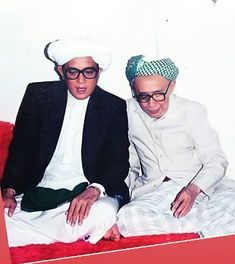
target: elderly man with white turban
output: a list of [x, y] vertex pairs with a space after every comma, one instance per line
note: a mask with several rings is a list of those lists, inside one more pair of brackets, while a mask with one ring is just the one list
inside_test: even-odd
[[133, 93], [133, 99], [128, 100], [127, 106], [128, 110], [130, 147], [130, 171], [127, 181], [129, 185], [131, 198], [131, 202], [120, 209], [117, 222], [104, 236], [116, 240], [120, 239], [120, 234], [124, 236], [134, 236], [170, 233], [199, 232], [202, 237], [216, 236], [235, 233], [235, 194], [234, 181], [225, 178], [225, 174], [228, 163], [224, 154], [221, 149], [217, 133], [211, 127], [207, 118], [205, 107], [198, 103], [172, 94], [176, 84], [176, 80], [179, 70], [173, 61], [168, 58], [152, 60], [147, 59], [142, 55], [130, 57], [126, 69], [126, 75]]
[[128, 188], [125, 182], [129, 167], [129, 156], [128, 125], [126, 109], [126, 102], [122, 99], [101, 89], [97, 84], [101, 72], [107, 69], [110, 63], [111, 55], [106, 47], [93, 41], [85, 39], [59, 40], [48, 44], [45, 51], [47, 58], [53, 61], [60, 76], [61, 81], [42, 82], [29, 84], [20, 107], [16, 120], [13, 139], [11, 143], [9, 157], [6, 167], [2, 184], [2, 192], [9, 245], [16, 246], [35, 243], [72, 242], [81, 239], [94, 243], [100, 240], [108, 229], [115, 223], [117, 210], [129, 200]]

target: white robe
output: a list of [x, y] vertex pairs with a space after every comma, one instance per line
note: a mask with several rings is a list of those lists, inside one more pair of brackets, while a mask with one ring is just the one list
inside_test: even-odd
[[[204, 106], [196, 102], [172, 95], [170, 99], [169, 107], [165, 115], [158, 119], [151, 118], [141, 108], [135, 99], [127, 100], [130, 142], [130, 171], [127, 180], [130, 190], [131, 202], [120, 209], [117, 224], [122, 235], [127, 236], [166, 233], [199, 232], [201, 235], [207, 237], [235, 233], [235, 181], [230, 180], [225, 177], [226, 170], [228, 163], [220, 145], [217, 133], [209, 124]], [[200, 187], [201, 191], [197, 198], [191, 211], [185, 216], [181, 218], [175, 218], [171, 209], [171, 204], [180, 190], [189, 183], [193, 183]], [[165, 177], [171, 178], [169, 182], [162, 182]]]

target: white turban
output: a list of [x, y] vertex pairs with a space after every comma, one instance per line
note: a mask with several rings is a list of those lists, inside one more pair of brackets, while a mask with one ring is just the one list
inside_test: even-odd
[[111, 55], [107, 47], [101, 44], [88, 39], [84, 39], [80, 38], [81, 39], [69, 40], [57, 40], [48, 44], [46, 48], [47, 57], [58, 65], [62, 65], [66, 63], [72, 59], [76, 57], [88, 57], [86, 56], [92, 57], [95, 62], [104, 70], [108, 68], [111, 62]]

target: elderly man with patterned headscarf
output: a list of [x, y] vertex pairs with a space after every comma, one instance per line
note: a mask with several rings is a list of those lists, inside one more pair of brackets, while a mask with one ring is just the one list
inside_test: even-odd
[[82, 238], [93, 244], [100, 240], [108, 229], [115, 223], [117, 210], [129, 200], [128, 188], [124, 180], [127, 176], [129, 168], [129, 156], [128, 125], [126, 109], [126, 102], [122, 99], [101, 89], [97, 84], [101, 72], [107, 69], [110, 63], [111, 55], [105, 46], [94, 41], [80, 38], [75, 40], [57, 40], [46, 46], [46, 57], [54, 62], [61, 79], [60, 81], [32, 83], [28, 86], [19, 110], [15, 124], [14, 135], [10, 148], [9, 158], [6, 167], [2, 184], [2, 192], [9, 245], [16, 246], [35, 243], [72, 242]]
[[126, 68], [126, 73], [134, 98], [127, 101], [128, 110], [130, 147], [130, 170], [127, 180], [130, 190], [131, 202], [120, 209], [117, 222], [104, 236], [117, 241], [122, 236], [132, 236], [171, 233], [198, 232], [204, 237], [235, 233], [235, 202], [234, 181], [226, 179], [225, 174], [228, 163], [224, 154], [221, 149], [217, 134], [211, 127], [207, 118], [205, 107], [198, 103], [173, 94], [179, 69], [169, 57], [157, 60], [149, 60], [142, 55], [131, 57]]

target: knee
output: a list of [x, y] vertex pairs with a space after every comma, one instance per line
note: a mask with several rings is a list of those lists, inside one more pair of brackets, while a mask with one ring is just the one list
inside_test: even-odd
[[92, 206], [94, 211], [98, 211], [99, 214], [102, 218], [102, 215], [113, 214], [117, 215], [116, 214], [118, 209], [118, 203], [114, 198], [110, 197], [101, 197], [103, 198], [99, 198]]
[[131, 203], [129, 203], [125, 205], [120, 208], [117, 215], [119, 216], [117, 217], [121, 217], [127, 213], [125, 212], [128, 212], [134, 210], [134, 211], [136, 210], [136, 206]]

